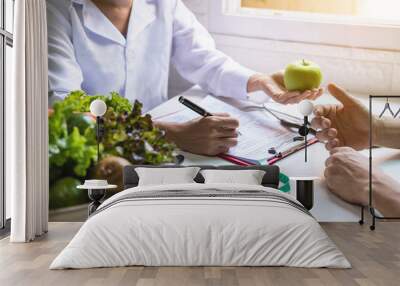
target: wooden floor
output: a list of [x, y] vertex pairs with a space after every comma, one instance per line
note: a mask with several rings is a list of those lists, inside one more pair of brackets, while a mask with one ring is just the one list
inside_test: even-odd
[[49, 265], [55, 257], [66, 245], [80, 227], [82, 223], [51, 223], [48, 235], [30, 244], [10, 244], [7, 238], [0, 241], [0, 286], [37, 285], [67, 286], [108, 285], [132, 285], [143, 286], [164, 285], [168, 286], [191, 285], [224, 285], [231, 286], [240, 285], [244, 286], [281, 285], [299, 286], [304, 285], [359, 285], [363, 286], [378, 285], [387, 286], [400, 285], [400, 223], [379, 223], [376, 232], [370, 232], [367, 226], [360, 226], [354, 223], [347, 223], [323, 224], [324, 229], [348, 258], [353, 265], [353, 269], [345, 270], [310, 269], [251, 267], [236, 268], [232, 267], [219, 268], [215, 267], [162, 268], [152, 267], [148, 268], [140, 267], [105, 269], [53, 271], [48, 270]]

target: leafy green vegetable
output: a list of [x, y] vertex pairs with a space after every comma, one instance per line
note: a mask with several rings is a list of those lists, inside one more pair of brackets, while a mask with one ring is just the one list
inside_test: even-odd
[[102, 156], [112, 155], [122, 157], [134, 164], [158, 164], [173, 161], [173, 153], [175, 146], [166, 141], [164, 132], [154, 127], [150, 115], [142, 116], [142, 104], [137, 101], [133, 105], [126, 99], [114, 92], [107, 96], [102, 95], [90, 96], [81, 91], [73, 91], [62, 101], [56, 102], [53, 107], [54, 111], [49, 118], [49, 159], [51, 171], [51, 178], [53, 182], [60, 177], [71, 176], [82, 178], [87, 176], [87, 172], [95, 163], [97, 159], [97, 145], [95, 129], [95, 120], [89, 113], [91, 102], [96, 99], [104, 100], [108, 108], [103, 120], [105, 134], [100, 148]]
[[150, 115], [140, 116], [142, 108], [142, 104], [137, 101], [134, 104], [131, 114], [127, 112], [121, 113], [113, 112], [112, 108], [109, 109], [104, 118], [105, 133], [104, 144], [105, 152], [113, 155], [122, 157], [135, 164], [158, 164], [172, 161], [172, 156], [175, 146], [166, 141], [164, 132], [158, 129], [153, 127], [152, 119]]
[[50, 209], [54, 209], [62, 207], [67, 207], [79, 204], [83, 204], [88, 201], [88, 197], [86, 191], [75, 188], [80, 185], [80, 181], [74, 178], [70, 177], [65, 178], [61, 179], [54, 183], [49, 190], [50, 194], [49, 199], [49, 205]]
[[[81, 110], [80, 99], [74, 95], [54, 104], [54, 111], [49, 119], [49, 160], [52, 174], [54, 169], [63, 168], [65, 175], [75, 175], [79, 177], [84, 177], [92, 163], [97, 157], [97, 151], [95, 133], [94, 128], [96, 123], [89, 116], [77, 113]], [[51, 176], [53, 180], [61, 174], [57, 176]]]

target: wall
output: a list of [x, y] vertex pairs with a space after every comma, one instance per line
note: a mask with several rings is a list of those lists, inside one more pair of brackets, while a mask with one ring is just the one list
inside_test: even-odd
[[[395, 93], [400, 94], [400, 51], [391, 51], [373, 50], [345, 47], [289, 42], [240, 37], [220, 34], [212, 34], [217, 44], [218, 48], [242, 64], [259, 72], [270, 73], [284, 68], [287, 63], [304, 58], [315, 61], [321, 65], [325, 78], [325, 82], [335, 82], [354, 92], [368, 94], [378, 94]], [[183, 0], [188, 7], [194, 12], [202, 24], [208, 27], [208, 2], [217, 0]], [[170, 89], [173, 95], [187, 87], [176, 75], [172, 72]]]

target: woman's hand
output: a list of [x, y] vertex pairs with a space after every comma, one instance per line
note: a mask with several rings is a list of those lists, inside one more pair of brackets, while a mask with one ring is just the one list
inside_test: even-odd
[[[313, 128], [320, 130], [317, 134], [317, 138], [321, 141], [326, 142], [326, 146], [329, 151], [336, 147], [348, 146], [358, 150], [366, 149], [369, 145], [369, 112], [360, 101], [352, 96], [342, 89], [331, 83], [328, 87], [329, 92], [342, 104], [334, 105], [322, 105], [316, 106], [314, 112], [315, 116], [311, 124]], [[378, 124], [378, 120], [374, 118], [373, 123], [374, 126], [373, 130], [376, 131], [376, 124]], [[375, 141], [375, 135], [373, 135], [373, 140]]]
[[284, 81], [284, 76], [282, 72], [278, 72], [270, 76], [268, 75], [255, 75], [250, 78], [248, 84], [248, 92], [263, 91], [275, 101], [282, 104], [295, 104], [300, 102], [306, 99], [311, 100], [315, 100], [323, 94], [323, 88], [306, 91], [302, 93], [297, 91], [290, 92], [285, 88]]
[[228, 152], [231, 147], [237, 145], [238, 132], [236, 130], [240, 123], [235, 119], [229, 116], [229, 114], [221, 113], [213, 116], [205, 117], [200, 117], [185, 123], [167, 123], [157, 122], [156, 126], [166, 131], [167, 139], [175, 143], [181, 150], [197, 154], [213, 156], [219, 154]]

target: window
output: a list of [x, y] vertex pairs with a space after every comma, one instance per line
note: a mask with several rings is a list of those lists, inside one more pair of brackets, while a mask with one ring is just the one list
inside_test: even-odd
[[241, 0], [241, 6], [244, 8], [260, 8], [278, 11], [288, 11], [312, 13], [326, 14], [345, 15], [357, 16], [366, 18], [387, 19], [398, 19], [398, 9], [400, 8], [400, 4], [398, 0], [327, 0], [323, 1], [317, 0], [288, 0], [284, 1], [278, 0]]
[[351, 17], [358, 20], [382, 22], [395, 22], [399, 23], [400, 18], [399, 14], [400, 8], [400, 1], [396, 0], [326, 0], [322, 1], [318, 0], [241, 0], [241, 8], [256, 8], [266, 10], [275, 13], [286, 13], [294, 15], [317, 15], [321, 17], [332, 16], [338, 16]]
[[400, 2], [396, 0], [265, 0], [220, 0], [218, 1], [209, 1], [209, 8], [208, 27], [210, 32], [226, 36], [232, 36], [280, 41], [295, 42], [346, 47], [396, 51], [400, 51]]
[[9, 203], [9, 196], [6, 192], [4, 185], [5, 185], [4, 179], [5, 165], [4, 159], [5, 151], [5, 146], [4, 142], [5, 138], [4, 134], [5, 128], [5, 111], [4, 109], [6, 97], [11, 93], [11, 80], [13, 64], [12, 52], [13, 40], [13, 26], [14, 4], [14, 0], [0, 0], [0, 75], [0, 229], [4, 229], [6, 225], [6, 221], [9, 216], [9, 210], [7, 200]]

